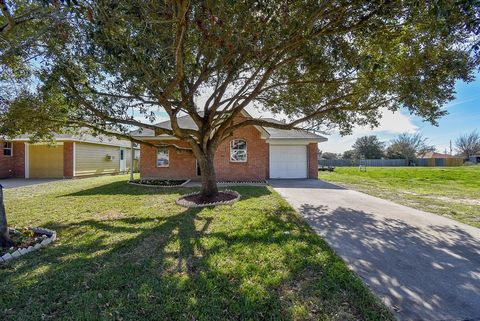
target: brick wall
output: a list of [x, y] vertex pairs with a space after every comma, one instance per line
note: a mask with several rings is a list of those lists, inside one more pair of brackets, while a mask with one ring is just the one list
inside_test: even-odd
[[308, 178], [313, 179], [318, 179], [318, 144], [316, 143], [310, 143], [308, 146]]
[[0, 178], [16, 177], [21, 178], [25, 176], [25, 146], [23, 142], [13, 142], [13, 156], [3, 156], [3, 145], [4, 141], [0, 141]]
[[[238, 130], [230, 137], [220, 144], [217, 150], [214, 161], [216, 170], [217, 181], [246, 180], [262, 180], [269, 177], [269, 146], [265, 140], [261, 138], [261, 134], [254, 126], [248, 126]], [[179, 152], [173, 147], [169, 149], [169, 167], [156, 167], [156, 148], [145, 145], [141, 145], [140, 168], [140, 176], [146, 178], [151, 177], [155, 177], [171, 179], [191, 179], [198, 180], [201, 178], [196, 175], [196, 163], [194, 155]], [[234, 139], [243, 139], [247, 141], [247, 162], [230, 162], [230, 141]], [[318, 147], [317, 143], [310, 143], [308, 146], [308, 177], [314, 179], [318, 179], [318, 170], [317, 159]], [[151, 141], [152, 144], [175, 144], [182, 147], [190, 147], [188, 143], [177, 140], [169, 141]]]
[[73, 149], [73, 142], [64, 142], [63, 149], [63, 163], [64, 161], [63, 170], [63, 174], [65, 178], [73, 178]]
[[[238, 130], [230, 137], [221, 143], [217, 150], [215, 160], [215, 164], [217, 179], [218, 181], [243, 180], [262, 180], [268, 178], [268, 145], [264, 139], [261, 139], [261, 134], [254, 126], [247, 126]], [[230, 162], [230, 141], [234, 139], [244, 139], [247, 143], [247, 162]]]
[[[169, 167], [156, 167], [156, 148], [147, 145], [141, 144], [140, 151], [141, 154], [140, 159], [140, 177], [147, 178], [155, 177], [171, 179], [190, 179], [196, 177], [196, 163], [195, 158], [192, 154], [188, 154], [177, 150], [173, 147], [169, 148]], [[180, 147], [190, 147], [187, 142], [176, 140], [169, 141], [151, 141], [152, 144], [175, 144]]]
[[[260, 138], [260, 133], [254, 126], [249, 126], [240, 129], [222, 143], [218, 147], [214, 162], [218, 181], [227, 180], [259, 180], [268, 178], [268, 145], [265, 140]], [[141, 145], [140, 168], [140, 173], [141, 177], [155, 177], [168, 178], [191, 179], [199, 180], [201, 178], [196, 175], [196, 161], [193, 155], [179, 152], [174, 148], [169, 148], [169, 167], [156, 167], [156, 148], [145, 145]], [[243, 139], [247, 141], [247, 162], [230, 162], [230, 141], [233, 139]], [[176, 140], [170, 141], [150, 141], [154, 144], [175, 144], [182, 147], [190, 147], [188, 143]]]

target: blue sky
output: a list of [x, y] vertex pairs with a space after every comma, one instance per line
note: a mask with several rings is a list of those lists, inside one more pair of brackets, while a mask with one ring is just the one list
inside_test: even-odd
[[365, 135], [376, 135], [384, 141], [388, 141], [403, 132], [407, 132], [411, 133], [418, 132], [429, 139], [429, 143], [436, 146], [438, 152], [444, 152], [445, 148], [449, 149], [449, 141], [452, 140], [453, 146], [456, 138], [462, 134], [468, 133], [476, 130], [480, 132], [480, 73], [478, 73], [475, 81], [469, 83], [457, 82], [455, 99], [445, 106], [449, 114], [440, 119], [438, 127], [434, 126], [427, 122], [423, 122], [420, 118], [410, 115], [404, 110], [396, 113], [384, 112], [379, 128], [372, 129], [368, 128], [356, 128], [351, 135], [342, 137], [335, 133], [329, 136], [329, 142], [318, 145], [320, 150], [339, 153], [349, 149], [358, 137]]

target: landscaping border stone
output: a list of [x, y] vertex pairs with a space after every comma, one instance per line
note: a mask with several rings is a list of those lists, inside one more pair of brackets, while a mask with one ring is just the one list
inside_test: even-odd
[[220, 186], [268, 186], [267, 181], [263, 180], [264, 181], [222, 181], [216, 183]]
[[175, 201], [177, 205], [189, 208], [197, 208], [213, 206], [222, 205], [230, 205], [236, 203], [239, 199], [240, 201], [241, 196], [238, 192], [231, 190], [223, 190], [219, 192], [222, 192], [227, 193], [235, 195], [235, 198], [231, 200], [227, 201], [222, 201], [210, 203], [202, 204], [197, 204], [193, 202], [185, 200], [185, 197], [196, 195], [200, 194], [200, 192], [195, 192], [182, 195], [183, 196]]
[[[32, 252], [49, 245], [57, 239], [57, 234], [54, 230], [38, 227], [36, 228], [31, 228], [32, 232], [39, 234], [46, 235], [47, 237], [39, 243], [35, 244], [34, 246], [30, 246], [26, 248], [18, 248], [15, 252], [11, 253], [7, 253], [0, 257], [0, 264], [6, 263], [11, 260], [17, 258], [26, 254]], [[15, 229], [9, 228], [9, 231], [15, 231]]]
[[163, 188], [175, 188], [182, 187], [191, 181], [191, 179], [189, 179], [187, 180], [181, 184], [177, 185], [158, 185], [144, 184], [128, 181], [128, 184], [138, 186], [146, 187]]

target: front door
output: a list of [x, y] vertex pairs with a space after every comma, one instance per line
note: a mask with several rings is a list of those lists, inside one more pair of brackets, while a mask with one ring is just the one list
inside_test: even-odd
[[127, 167], [126, 166], [126, 150], [124, 149], [120, 149], [120, 172], [126, 172]]

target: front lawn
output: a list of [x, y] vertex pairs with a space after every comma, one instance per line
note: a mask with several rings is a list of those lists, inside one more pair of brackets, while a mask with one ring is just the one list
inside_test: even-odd
[[11, 225], [24, 226], [43, 226], [57, 231], [60, 239], [49, 247], [27, 255], [0, 268], [0, 320], [285, 320], [391, 320], [391, 315], [330, 249], [322, 239], [311, 231], [283, 199], [267, 187], [245, 187], [233, 188], [245, 197], [231, 207], [187, 209], [174, 205], [180, 194], [193, 191], [185, 189], [155, 189], [128, 185], [126, 175], [59, 182], [6, 190], [5, 197]]
[[346, 167], [336, 168], [334, 173], [324, 172], [319, 172], [319, 178], [331, 182], [375, 196], [391, 200], [404, 205], [446, 216], [473, 226], [480, 227], [480, 166], [465, 166], [461, 167], [399, 167], [393, 168], [383, 167], [368, 167], [366, 172], [361, 172], [358, 168]]

